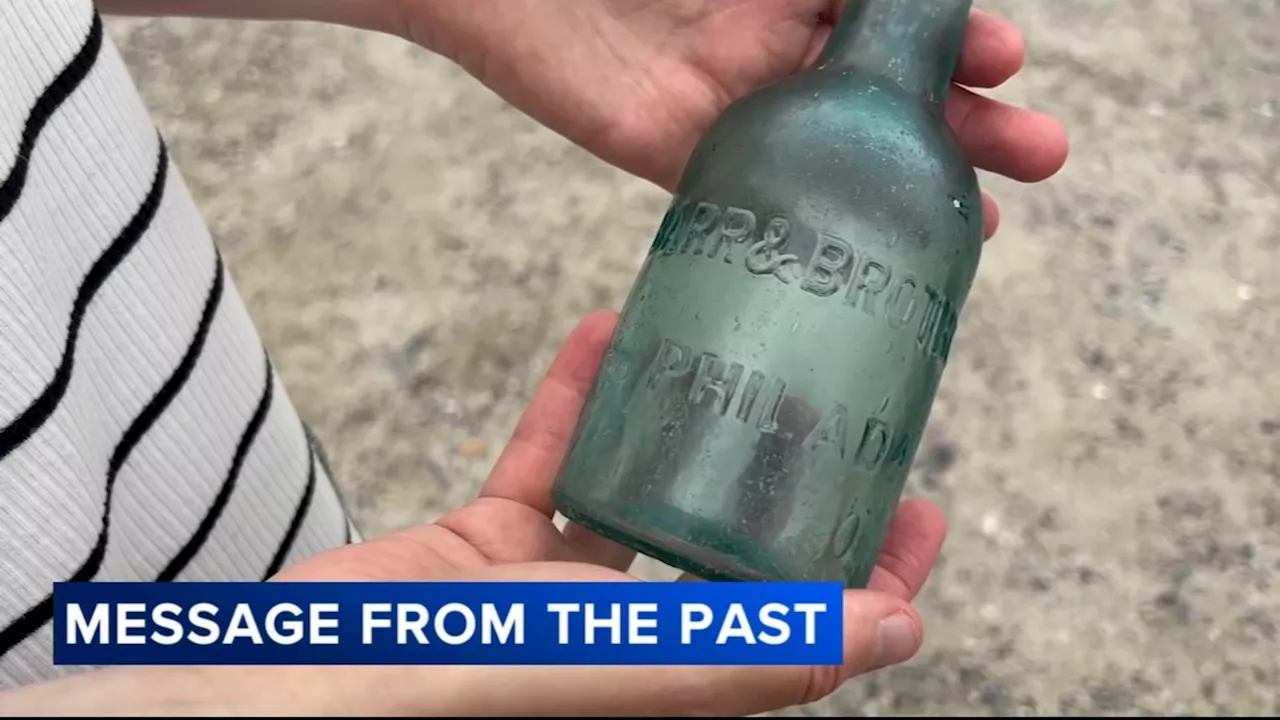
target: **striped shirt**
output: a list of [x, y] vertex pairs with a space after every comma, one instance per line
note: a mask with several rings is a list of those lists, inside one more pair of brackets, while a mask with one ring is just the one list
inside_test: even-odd
[[353, 531], [319, 450], [282, 387], [223, 261], [91, 0], [0, 0], [0, 689], [55, 677], [72, 669], [52, 666], [52, 583], [59, 581], [259, 581], [299, 559], [351, 541]]

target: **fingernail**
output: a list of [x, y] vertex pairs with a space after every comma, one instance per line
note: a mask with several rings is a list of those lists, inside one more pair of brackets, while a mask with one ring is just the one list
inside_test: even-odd
[[878, 625], [878, 642], [876, 654], [876, 667], [884, 667], [905, 662], [915, 654], [920, 644], [914, 621], [904, 613], [899, 612], [884, 619]]

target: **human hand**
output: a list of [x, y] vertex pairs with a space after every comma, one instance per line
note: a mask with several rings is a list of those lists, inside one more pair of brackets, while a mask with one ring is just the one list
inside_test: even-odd
[[[917, 651], [922, 637], [921, 620], [910, 603], [926, 579], [945, 535], [945, 520], [940, 511], [924, 501], [912, 500], [900, 505], [869, 588], [845, 593], [845, 663], [843, 667], [537, 667], [343, 669], [348, 676], [363, 672], [378, 689], [368, 702], [392, 701], [392, 707], [375, 706], [387, 713], [451, 712], [472, 715], [693, 714], [746, 715], [819, 700], [853, 676], [909, 659]], [[616, 312], [598, 312], [587, 317], [570, 336], [549, 369], [477, 499], [431, 523], [324, 553], [280, 573], [277, 581], [638, 581], [626, 573], [636, 554], [571, 522], [562, 533], [553, 523], [551, 488], [617, 320]]]
[[[929, 503], [912, 499], [899, 505], [868, 589], [846, 591], [844, 598], [844, 665], [829, 667], [701, 667], [361, 666], [112, 668], [0, 693], [0, 715], [158, 714], [357, 715], [750, 715], [822, 699], [852, 677], [910, 659], [922, 642], [922, 623], [911, 603], [929, 575], [947, 529], [942, 513]], [[553, 522], [552, 486], [617, 321], [617, 313], [603, 310], [584, 319], [562, 346], [477, 499], [434, 522], [318, 554], [277, 574], [274, 581], [640, 581], [626, 573], [636, 554], [571, 522], [562, 533]]]
[[[826, 40], [842, 0], [576, 0], [572, 2], [510, 0], [497, 5], [466, 0], [382, 0], [391, 4], [399, 34], [450, 58], [514, 106], [611, 164], [673, 190], [698, 139], [726, 106], [743, 95], [810, 65]], [[971, 16], [945, 115], [974, 166], [1024, 182], [1036, 182], [1052, 176], [1064, 165], [1069, 145], [1063, 127], [1052, 117], [992, 100], [967, 88], [996, 88], [1021, 70], [1025, 57], [1024, 39], [1017, 26], [994, 15], [976, 10]], [[987, 238], [994, 234], [1000, 217], [995, 201], [983, 195]]]

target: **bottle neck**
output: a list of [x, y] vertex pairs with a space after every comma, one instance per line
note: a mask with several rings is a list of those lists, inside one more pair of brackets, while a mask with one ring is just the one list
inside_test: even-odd
[[848, 0], [832, 33], [815, 64], [816, 67], [841, 67], [890, 80], [928, 104], [940, 106], [945, 99], [959, 57], [972, 0]]

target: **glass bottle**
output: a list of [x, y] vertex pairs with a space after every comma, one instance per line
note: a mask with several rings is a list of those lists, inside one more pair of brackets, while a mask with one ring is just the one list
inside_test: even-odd
[[566, 517], [658, 560], [710, 580], [824, 580], [865, 588], [921, 439], [984, 242], [978, 179], [944, 119], [943, 106], [961, 46], [972, 0], [850, 0], [814, 66], [743, 98], [727, 108], [696, 147], [626, 304], [554, 490], [555, 505]]

